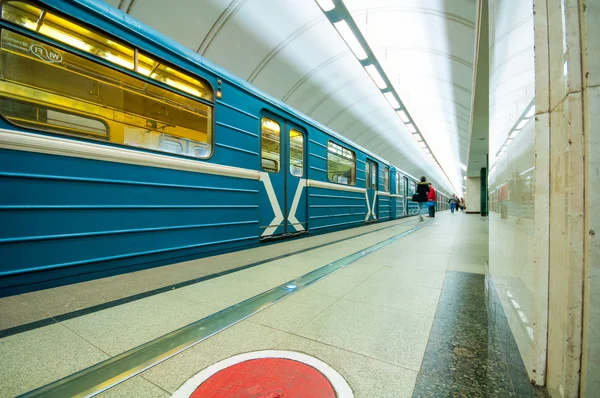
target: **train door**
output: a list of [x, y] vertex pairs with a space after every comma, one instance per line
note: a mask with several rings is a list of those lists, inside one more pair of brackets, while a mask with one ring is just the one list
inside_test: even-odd
[[409, 190], [409, 186], [408, 179], [406, 176], [402, 176], [403, 182], [403, 193], [404, 211], [404, 215], [407, 216], [408, 214], [408, 210]]
[[412, 199], [412, 195], [417, 192], [416, 191], [416, 184], [414, 181], [406, 179], [408, 181], [409, 181], [407, 185], [409, 187], [407, 190], [406, 200], [407, 206], [407, 215], [411, 215], [410, 216], [419, 214], [419, 205], [417, 202], [413, 202]]
[[261, 230], [260, 235], [261, 239], [270, 238], [305, 232], [307, 225], [305, 163], [306, 149], [306, 131], [284, 119], [269, 115], [261, 118], [261, 180], [265, 189], [261, 189], [259, 226]]
[[378, 178], [378, 167], [376, 162], [367, 159], [366, 164], [365, 176], [366, 176], [367, 215], [365, 221], [377, 221], [377, 200]]

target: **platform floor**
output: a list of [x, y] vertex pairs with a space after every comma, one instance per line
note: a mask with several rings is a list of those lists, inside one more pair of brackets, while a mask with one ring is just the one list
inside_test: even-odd
[[[229, 270], [248, 264], [259, 264], [246, 269], [179, 287], [177, 283], [198, 279], [200, 260], [88, 283], [94, 286], [110, 286], [108, 282], [123, 279], [134, 285], [115, 294], [112, 288], [97, 302], [82, 290], [88, 285], [82, 284], [46, 292], [62, 298], [69, 292], [83, 298], [82, 313], [41, 302], [38, 307], [43, 314], [19, 320], [14, 317], [4, 323], [4, 329], [15, 332], [0, 339], [0, 397], [8, 397], [24, 393], [125, 352], [203, 318], [388, 239], [393, 241], [311, 285], [273, 304], [103, 393], [102, 397], [168, 397], [193, 376], [208, 366], [237, 354], [269, 349], [302, 352], [323, 361], [334, 369], [347, 381], [356, 397], [534, 396], [519, 356], [510, 351], [510, 338], [498, 324], [501, 309], [492, 304], [485, 274], [488, 251], [487, 219], [475, 215], [443, 212], [435, 219], [422, 224], [412, 218], [273, 245], [203, 260], [213, 269]], [[128, 301], [131, 291], [149, 292], [148, 286], [141, 288], [135, 284], [154, 280], [155, 294]], [[48, 312], [57, 314], [52, 323], [44, 324]], [[103, 306], [86, 313], [84, 305]], [[34, 297], [26, 297], [32, 306], [36, 306]], [[166, 286], [177, 286], [169, 290], [159, 291]], [[170, 284], [160, 279], [168, 275]], [[59, 314], [71, 314], [62, 320]], [[12, 308], [7, 300], [4, 308]], [[268, 262], [269, 256], [279, 258]]]

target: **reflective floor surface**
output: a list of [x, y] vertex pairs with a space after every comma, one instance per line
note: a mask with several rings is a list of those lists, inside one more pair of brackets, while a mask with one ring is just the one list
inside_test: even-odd
[[[531, 396], [535, 394], [528, 382], [526, 373], [518, 372], [520, 356], [512, 350], [511, 337], [502, 326], [501, 306], [496, 305], [486, 279], [487, 241], [487, 220], [478, 216], [444, 212], [430, 223], [421, 224], [411, 219], [339, 233], [267, 246], [274, 256], [280, 256], [276, 249], [291, 251], [286, 245], [298, 247], [299, 253], [227, 274], [18, 333], [0, 339], [0, 357], [4, 358], [0, 371], [0, 397], [19, 395], [126, 352], [264, 292], [332, 264], [340, 263], [359, 252], [357, 257], [342, 268], [271, 305], [254, 309], [259, 311], [182, 352], [104, 392], [102, 396], [168, 397], [191, 377], [211, 364], [240, 353], [269, 349], [296, 351], [316, 357], [335, 369], [346, 379], [356, 397]], [[232, 254], [209, 259], [211, 264], [230, 262]], [[377, 250], [360, 254], [376, 244]], [[311, 245], [319, 248], [306, 251]]]

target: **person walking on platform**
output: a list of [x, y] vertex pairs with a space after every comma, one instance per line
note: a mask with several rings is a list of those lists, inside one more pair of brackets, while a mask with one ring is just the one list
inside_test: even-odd
[[455, 193], [449, 200], [451, 213], [454, 213], [455, 209], [458, 210], [459, 204], [459, 200]]
[[429, 217], [434, 218], [435, 216], [435, 208], [437, 200], [436, 192], [431, 183], [429, 183], [428, 200], [427, 206], [428, 206], [429, 213]]
[[463, 211], [464, 211], [466, 207], [465, 204], [464, 198], [461, 197], [460, 199], [459, 206], [462, 212]]
[[422, 176], [419, 183], [417, 183], [416, 191], [413, 197], [413, 201], [418, 202], [419, 206], [419, 217], [420, 221], [423, 221], [422, 213], [428, 201], [429, 184], [426, 180], [426, 176]]

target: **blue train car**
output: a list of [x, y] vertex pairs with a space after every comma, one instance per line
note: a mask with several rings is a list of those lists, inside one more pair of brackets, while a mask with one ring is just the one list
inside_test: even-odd
[[406, 198], [408, 178], [402, 174], [404, 192], [392, 191], [401, 171], [216, 66], [106, 4], [91, 0], [46, 0], [36, 2], [9, 0], [2, 2], [0, 58], [0, 294], [5, 295], [176, 262], [255, 245], [266, 240], [311, 232], [320, 233], [413, 214]]

